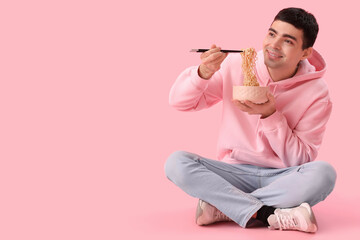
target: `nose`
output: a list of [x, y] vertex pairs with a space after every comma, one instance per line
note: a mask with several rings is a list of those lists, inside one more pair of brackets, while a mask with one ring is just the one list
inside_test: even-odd
[[279, 38], [276, 38], [272, 39], [272, 40], [270, 44], [270, 48], [271, 47], [274, 49], [278, 49], [276, 50], [280, 49], [280, 43], [281, 39]]

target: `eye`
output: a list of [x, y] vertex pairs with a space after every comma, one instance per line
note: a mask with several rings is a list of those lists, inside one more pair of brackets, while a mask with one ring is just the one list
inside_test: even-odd
[[285, 43], [292, 45], [293, 45], [293, 42], [291, 40], [287, 39], [286, 38]]
[[268, 34], [270, 37], [274, 37], [276, 35], [274, 33], [270, 31]]

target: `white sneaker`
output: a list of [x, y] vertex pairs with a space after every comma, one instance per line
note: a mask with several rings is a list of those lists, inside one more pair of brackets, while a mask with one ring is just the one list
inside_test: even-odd
[[227, 221], [232, 221], [232, 220], [212, 205], [200, 199], [198, 203], [196, 214], [196, 224], [201, 225], [208, 225], [216, 222]]
[[274, 214], [270, 215], [267, 220], [270, 226], [269, 227], [270, 229], [289, 230], [295, 230], [312, 233], [316, 232], [318, 228], [316, 220], [312, 210], [308, 203], [303, 203], [299, 206], [294, 208], [284, 209], [279, 209], [279, 208], [275, 210]]

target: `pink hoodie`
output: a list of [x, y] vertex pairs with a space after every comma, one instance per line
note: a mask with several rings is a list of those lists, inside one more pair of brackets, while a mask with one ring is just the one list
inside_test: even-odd
[[223, 111], [218, 144], [217, 159], [233, 164], [250, 164], [264, 167], [281, 168], [299, 165], [312, 161], [316, 158], [324, 135], [325, 127], [330, 115], [332, 107], [327, 86], [322, 78], [325, 72], [326, 66], [325, 62], [319, 53], [314, 50], [312, 56], [307, 60], [301, 61], [298, 71], [294, 77], [276, 82], [272, 80], [264, 63], [262, 51], [258, 52], [256, 65], [258, 81], [261, 86], [268, 86], [274, 96], [277, 112], [264, 119], [260, 119], [260, 115], [250, 115], [241, 111], [232, 101], [232, 86], [237, 85], [242, 85], [243, 77], [241, 73], [241, 54], [229, 54], [222, 64], [221, 69], [214, 74], [211, 79], [205, 80], [199, 77], [197, 72], [198, 66], [189, 67], [179, 75], [170, 92], [169, 104], [181, 111], [192, 111], [207, 108], [223, 100]]

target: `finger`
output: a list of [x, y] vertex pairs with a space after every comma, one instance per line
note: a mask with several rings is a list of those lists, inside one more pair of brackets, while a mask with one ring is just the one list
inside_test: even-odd
[[216, 47], [216, 46], [214, 43], [209, 50], [201, 54], [201, 58], [205, 58], [216, 52], [220, 52], [221, 48], [220, 47]]
[[223, 53], [219, 51], [218, 52], [214, 52], [207, 57], [207, 60], [210, 61], [216, 60], [217, 58], [221, 57]]
[[269, 102], [275, 102], [275, 99], [273, 95], [269, 90], [267, 93], [267, 95]]
[[240, 110], [247, 112], [251, 109], [250, 108], [244, 104], [239, 101], [240, 100], [233, 99], [232, 101], [236, 106], [240, 108]]
[[203, 53], [207, 53], [208, 55], [212, 55], [213, 53], [220, 52], [221, 48], [220, 47], [216, 47], [216, 45], [212, 45], [212, 47], [207, 51]]
[[245, 100], [244, 104], [250, 108], [253, 109], [257, 107], [258, 106], [254, 103], [248, 100]]
[[223, 61], [223, 59], [218, 59], [213, 61], [212, 61], [208, 63], [205, 63], [206, 65], [212, 68], [215, 68], [220, 69], [221, 65]]
[[245, 105], [249, 108], [248, 109], [247, 113], [251, 115], [258, 114], [260, 111], [261, 113], [261, 107], [263, 106], [254, 103], [248, 100], [245, 100], [244, 105]]
[[224, 61], [224, 60], [228, 55], [228, 53], [226, 53], [220, 52], [219, 57], [218, 57], [214, 60], [216, 63], [220, 62], [220, 63]]
[[219, 52], [215, 52], [208, 56], [203, 59], [203, 63], [207, 63], [212, 64], [217, 63], [221, 62], [220, 63], [225, 59], [226, 55], [225, 53]]

